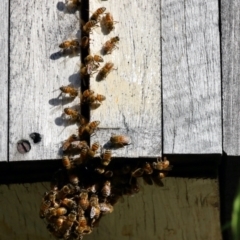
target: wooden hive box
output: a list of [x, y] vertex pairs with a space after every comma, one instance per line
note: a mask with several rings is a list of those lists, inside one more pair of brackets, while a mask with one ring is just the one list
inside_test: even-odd
[[[238, 3], [230, 3], [224, 0], [220, 7], [217, 0], [208, 1], [200, 0], [196, 1], [122, 0], [118, 2], [111, 0], [105, 1], [89, 0], [89, 13], [104, 5], [112, 14], [117, 22], [113, 32], [105, 35], [99, 27], [92, 31], [90, 49], [91, 53], [99, 53], [103, 43], [111, 37], [120, 36], [119, 48], [110, 55], [104, 56], [104, 61], [112, 61], [117, 69], [111, 72], [105, 81], [97, 82], [95, 74], [90, 80], [90, 88], [106, 96], [106, 101], [97, 109], [90, 111], [91, 120], [101, 120], [100, 130], [91, 139], [92, 143], [97, 140], [102, 144], [108, 141], [112, 133], [123, 133], [130, 136], [132, 144], [115, 152], [113, 157], [135, 159], [152, 159], [165, 154], [175, 164], [172, 176], [163, 180], [164, 187], [148, 186], [141, 182], [141, 192], [133, 197], [127, 197], [115, 207], [114, 212], [101, 220], [100, 225], [87, 239], [165, 239], [169, 240], [190, 239], [221, 239], [219, 185], [217, 176], [202, 178], [204, 174], [199, 177], [197, 168], [203, 171], [217, 169], [216, 164], [224, 151], [231, 156], [239, 156], [238, 117], [238, 73], [237, 62], [238, 40], [232, 37], [239, 34], [234, 24], [239, 22], [237, 15]], [[63, 57], [58, 46], [63, 40], [79, 36], [81, 14], [64, 12], [65, 3], [60, 1], [36, 1], [4, 0], [0, 2], [1, 33], [0, 44], [2, 51], [0, 66], [1, 88], [0, 117], [2, 121], [0, 135], [0, 161], [13, 165], [20, 161], [29, 161], [29, 165], [40, 164], [42, 160], [56, 160], [61, 158], [60, 148], [63, 140], [76, 131], [76, 125], [69, 125], [62, 118], [63, 108], [74, 106], [78, 107], [79, 99], [70, 102], [59, 96], [59, 86], [71, 84], [80, 88], [78, 65], [81, 56], [71, 56]], [[0, 225], [1, 239], [51, 239], [42, 220], [38, 219], [38, 210], [43, 192], [49, 190], [46, 182], [0, 186], [0, 192], [3, 198], [1, 205]], [[30, 152], [26, 154], [19, 154], [16, 148], [17, 141], [23, 138], [31, 141], [28, 135], [33, 132], [40, 132], [44, 139], [38, 144], [33, 144]]]

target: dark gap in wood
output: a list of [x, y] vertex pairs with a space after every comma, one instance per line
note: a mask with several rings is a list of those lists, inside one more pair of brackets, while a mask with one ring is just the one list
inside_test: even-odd
[[[161, 84], [161, 126], [162, 124], [161, 133], [161, 145], [162, 143], [161, 151], [162, 149], [161, 153], [163, 154], [164, 149], [163, 149], [164, 133], [164, 127], [163, 123], [164, 125], [163, 110], [163, 84], [162, 65], [163, 58], [162, 57], [162, 44], [163, 40], [162, 35], [162, 22], [161, 20], [160, 27], [160, 62], [161, 60], [160, 67], [160, 74], [161, 80], [160, 78]], [[161, 5], [162, 1], [160, 1], [160, 19], [162, 19], [161, 16], [161, 8], [162, 10]]]
[[224, 134], [223, 120], [224, 122], [223, 113], [223, 69], [222, 51], [222, 28], [221, 9], [221, 0], [218, 0], [219, 19], [219, 42], [220, 50], [219, 48], [220, 54], [220, 72], [221, 88], [221, 112], [222, 126], [221, 124], [222, 130], [222, 149], [224, 149]]
[[[28, 183], [48, 181], [50, 182], [55, 172], [59, 169], [63, 169], [62, 162], [61, 160], [43, 160], [39, 161], [31, 161], [3, 162], [0, 163], [0, 184], [23, 183]], [[217, 154], [199, 155], [174, 155], [166, 155], [170, 162], [173, 167], [172, 171], [170, 171], [168, 177], [200, 178], [217, 178], [217, 170], [221, 155]], [[112, 165], [111, 168], [119, 168], [119, 169], [127, 164], [134, 166], [141, 166], [142, 163], [156, 161], [156, 158], [113, 158], [110, 164]], [[92, 161], [100, 161], [97, 158]]]
[[10, 1], [8, 1], [8, 67], [7, 65], [8, 71], [8, 98], [7, 103], [8, 111], [7, 118], [8, 116], [7, 126], [8, 130], [7, 128], [7, 160], [9, 163], [9, 159], [10, 153], [9, 155], [10, 149], [9, 145], [10, 141], [10, 36], [11, 38], [10, 33], [10, 12], [11, 14], [10, 7]]
[[222, 155], [220, 154], [164, 154], [170, 162], [171, 165], [173, 166], [172, 171], [170, 171], [168, 176], [178, 177], [189, 178], [217, 178], [218, 174], [218, 167], [221, 161]]
[[[227, 156], [227, 154], [223, 154], [223, 160], [220, 166], [219, 171], [220, 194], [221, 204], [221, 226], [223, 227], [231, 221], [232, 209], [234, 199], [237, 193], [238, 186], [240, 182], [240, 156]], [[224, 240], [232, 240], [233, 238], [230, 227], [222, 232]]]
[[[85, 23], [89, 21], [89, 0], [85, 1], [82, 1], [81, 4], [80, 18], [81, 18], [83, 23]], [[82, 94], [85, 90], [89, 89], [89, 85], [90, 77], [88, 76], [84, 76], [84, 80], [82, 76], [81, 77], [81, 90]], [[90, 120], [90, 107], [86, 104], [81, 104], [81, 110], [80, 110], [82, 115], [89, 120]], [[81, 64], [85, 63], [84, 62], [84, 58], [89, 55], [90, 50], [89, 49], [89, 43], [87, 48], [81, 48]], [[83, 140], [84, 140], [88, 142], [90, 145], [90, 137], [87, 135], [86, 137], [85, 135]], [[83, 32], [82, 30], [81, 32], [81, 37], [86, 36], [89, 38], [89, 34], [85, 35], [82, 34]], [[82, 27], [81, 25], [81, 31], [82, 29]]]

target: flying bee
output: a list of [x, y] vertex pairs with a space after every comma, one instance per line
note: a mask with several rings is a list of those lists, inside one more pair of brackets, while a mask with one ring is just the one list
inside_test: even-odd
[[60, 208], [50, 208], [49, 211], [49, 215], [52, 216], [61, 216], [66, 214], [67, 213], [67, 209], [63, 207], [58, 207]]
[[116, 44], [120, 41], [120, 38], [117, 36], [110, 39], [111, 40], [106, 41], [102, 48], [103, 54], [111, 54], [114, 49], [118, 48]]
[[106, 9], [105, 7], [101, 7], [99, 8], [94, 12], [90, 18], [90, 20], [100, 21], [99, 20], [99, 18], [101, 14], [103, 14]]
[[101, 163], [105, 166], [109, 165], [110, 161], [111, 163], [112, 151], [110, 149], [106, 149], [102, 154], [101, 161]]
[[111, 62], [107, 62], [100, 70], [97, 76], [97, 78], [99, 81], [105, 79], [109, 73], [113, 70], [116, 70], [112, 67], [115, 65]]
[[69, 108], [64, 108], [64, 113], [69, 116], [72, 120], [77, 120], [78, 119], [80, 115], [79, 112], [73, 109]]
[[102, 17], [102, 25], [106, 28], [108, 32], [112, 32], [110, 31], [114, 30], [115, 27], [114, 26], [115, 23], [119, 23], [116, 21], [115, 22], [111, 13], [106, 13], [105, 16]]
[[71, 143], [77, 140], [78, 140], [78, 136], [76, 134], [72, 134], [67, 140], [65, 140], [62, 146], [62, 150], [65, 151], [70, 147]]
[[125, 135], [118, 135], [112, 134], [111, 138], [110, 139], [111, 144], [115, 147], [125, 147], [123, 146], [127, 145], [131, 144], [131, 141], [129, 137]]
[[90, 40], [87, 36], [83, 36], [81, 39], [80, 45], [83, 49], [87, 48], [89, 44], [89, 40]]
[[89, 64], [93, 63], [99, 66], [100, 61], [101, 62], [105, 62], [104, 61], [102, 57], [98, 55], [93, 55], [93, 56], [91, 55], [87, 55], [89, 56], [85, 57], [84, 61], [86, 65]]
[[68, 198], [64, 198], [61, 202], [62, 205], [65, 206], [70, 209], [76, 209], [77, 207], [77, 205], [74, 200]]
[[75, 88], [71, 86], [64, 86], [60, 87], [61, 92], [67, 94], [72, 98], [74, 98], [78, 96], [78, 90]]
[[67, 40], [63, 42], [59, 45], [59, 48], [66, 49], [75, 49], [80, 47], [80, 43], [79, 43], [78, 39], [74, 39], [72, 40]]
[[144, 173], [148, 175], [153, 173], [153, 170], [150, 164], [151, 163], [146, 162], [143, 167]]
[[91, 33], [92, 28], [96, 26], [97, 26], [97, 21], [93, 20], [91, 20], [89, 21], [83, 25], [82, 29], [84, 33], [84, 34], [88, 34]]
[[49, 209], [51, 206], [51, 201], [47, 200], [46, 200], [42, 201], [42, 202], [40, 206], [40, 209], [39, 214], [40, 218], [42, 218], [46, 217], [47, 213], [48, 213]]
[[79, 136], [81, 136], [84, 132], [90, 135], [92, 135], [97, 128], [100, 123], [100, 121], [94, 121], [92, 122], [91, 122], [85, 125], [86, 126], [79, 127]]
[[104, 184], [104, 185], [101, 191], [103, 197], [108, 198], [106, 197], [110, 196], [111, 192], [111, 182], [110, 181], [106, 181]]
[[163, 170], [168, 171], [172, 169], [172, 166], [170, 166], [170, 162], [168, 161], [166, 157], [165, 156], [163, 161], [160, 157], [159, 159], [158, 157], [157, 162], [153, 162], [152, 165], [154, 169], [159, 170]]
[[79, 204], [82, 209], [83, 210], [85, 211], [88, 207], [90, 203], [89, 204], [88, 196], [88, 192], [86, 191], [82, 191], [79, 196]]

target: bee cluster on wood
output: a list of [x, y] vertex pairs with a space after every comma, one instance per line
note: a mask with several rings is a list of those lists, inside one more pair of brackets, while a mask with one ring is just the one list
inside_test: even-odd
[[[65, 140], [62, 146], [63, 155], [62, 159], [63, 169], [59, 169], [54, 175], [51, 184], [51, 189], [47, 192], [43, 196], [40, 208], [40, 217], [46, 219], [48, 224], [47, 228], [53, 236], [59, 239], [82, 239], [84, 235], [91, 233], [98, 224], [102, 216], [113, 212], [114, 206], [124, 195], [129, 196], [136, 194], [140, 190], [137, 179], [142, 177], [147, 184], [152, 185], [154, 183], [159, 186], [163, 186], [161, 179], [166, 176], [169, 171], [172, 167], [166, 158], [157, 158], [157, 160], [141, 161], [132, 161], [125, 159], [112, 161], [112, 150], [124, 147], [132, 143], [130, 139], [127, 135], [114, 135], [110, 136], [108, 147], [103, 149], [99, 142], [95, 142], [90, 146], [88, 143], [89, 137], [94, 134], [100, 124], [100, 121], [95, 121], [89, 122], [87, 118], [74, 109], [70, 108], [64, 108], [64, 114], [74, 121], [79, 124], [78, 133], [72, 134], [69, 138]], [[89, 48], [89, 35], [94, 27], [100, 22], [109, 34], [114, 28], [115, 22], [111, 13], [105, 13], [106, 7], [101, 7], [94, 12], [87, 23], [82, 26], [83, 37], [79, 40], [77, 39], [65, 41], [59, 45], [60, 48], [75, 51], [80, 49]], [[108, 62], [99, 70], [100, 63], [104, 61], [103, 57], [96, 55], [89, 55], [84, 58], [84, 63], [81, 67], [80, 72], [81, 79], [84, 80], [98, 70], [97, 80], [104, 80], [113, 69], [114, 63]], [[77, 89], [71, 86], [63, 86], [59, 88], [61, 92], [71, 98], [80, 97], [81, 105], [87, 105], [100, 104], [107, 98], [103, 95], [94, 93], [94, 91], [87, 89], [80, 94]], [[103, 46], [102, 51], [102, 55], [107, 54], [111, 54], [113, 50], [117, 48], [120, 38], [116, 36], [107, 41]], [[79, 0], [72, 0], [67, 3], [75, 7], [81, 6]]]

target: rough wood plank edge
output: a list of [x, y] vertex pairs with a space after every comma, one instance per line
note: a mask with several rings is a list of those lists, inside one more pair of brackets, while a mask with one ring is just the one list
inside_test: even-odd
[[119, 48], [114, 50], [111, 54], [104, 56], [104, 63], [112, 61], [117, 69], [111, 72], [106, 79], [100, 82], [96, 82], [96, 74], [90, 79], [90, 88], [96, 92], [105, 95], [106, 99], [100, 107], [91, 111], [91, 120], [97, 120], [101, 121], [100, 127], [95, 136], [91, 137], [91, 142], [98, 141], [103, 145], [108, 142], [112, 133], [117, 134], [125, 134], [131, 137], [132, 144], [125, 148], [114, 151], [115, 157], [126, 157], [130, 158], [151, 156], [155, 157], [161, 155], [162, 150], [161, 135], [162, 124], [161, 121], [161, 78], [160, 67], [161, 63], [160, 40], [160, 1], [156, 0], [149, 2], [142, 0], [135, 0], [133, 1], [123, 0], [117, 4], [113, 1], [100, 2], [96, 0], [89, 0], [90, 15], [98, 8], [103, 6], [107, 8], [106, 12], [112, 13], [114, 20], [119, 22], [115, 24], [115, 30], [109, 33], [104, 35], [101, 28], [94, 29], [91, 37], [92, 41], [90, 47], [91, 53], [95, 54], [99, 54], [104, 43], [111, 38], [116, 36], [120, 36]]
[[0, 128], [0, 161], [7, 161], [8, 153], [7, 154], [8, 148], [8, 94], [8, 56], [9, 30], [9, 25], [8, 27], [9, 19], [9, 2], [8, 0], [4, 0], [0, 2], [0, 23], [1, 21], [0, 30], [1, 35], [0, 40], [0, 46], [1, 52], [0, 67], [1, 71], [0, 72], [0, 80], [1, 78], [0, 85], [1, 90], [0, 107], [0, 117], [1, 121]]
[[161, 9], [162, 21], [162, 73], [163, 95], [163, 138], [164, 154], [183, 154], [222, 153], [221, 97], [220, 55], [218, 1], [216, 0], [209, 1], [203, 0], [191, 1], [166, 0], [168, 1], [162, 1]]
[[[72, 134], [77, 132], [77, 128], [75, 124], [71, 124], [62, 118], [63, 108], [74, 106], [79, 109], [79, 97], [72, 101], [65, 99], [58, 98], [60, 92], [58, 87], [71, 84], [77, 87], [80, 85], [78, 70], [79, 56], [63, 57], [58, 46], [62, 41], [76, 37], [80, 27], [78, 10], [75, 14], [69, 14], [64, 11], [64, 3], [57, 0], [51, 1], [26, 1], [14, 0], [10, 2], [11, 13], [10, 20], [10, 68], [10, 140], [9, 144], [10, 152], [10, 161], [29, 160], [55, 159], [60, 157], [59, 149], [63, 141]], [[19, 154], [16, 149], [16, 142], [22, 138], [30, 140], [33, 149], [27, 154]], [[38, 144], [33, 144], [29, 137], [31, 132], [38, 132], [43, 135], [42, 141]]]
[[240, 89], [239, 80], [240, 75], [239, 64], [240, 59], [239, 56], [240, 49], [239, 48], [240, 41], [239, 39], [240, 33], [239, 24], [240, 22], [239, 17], [239, 13], [240, 3], [237, 1], [232, 1], [222, 0], [221, 3], [221, 39], [222, 61], [222, 76], [223, 98], [223, 131], [224, 137], [223, 148], [225, 152], [229, 155], [236, 156], [240, 156], [240, 139], [239, 135], [240, 129], [240, 125], [239, 121], [240, 115], [239, 107], [240, 103], [239, 93]]

